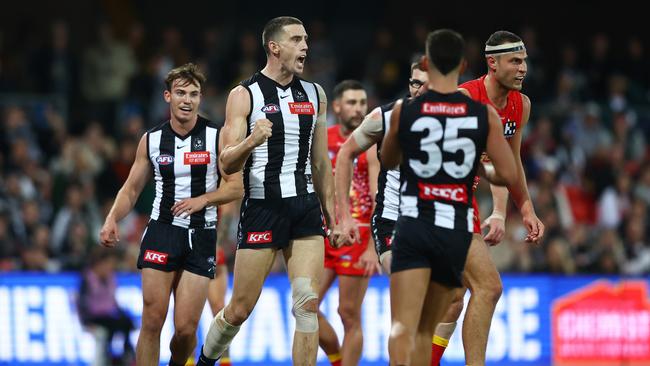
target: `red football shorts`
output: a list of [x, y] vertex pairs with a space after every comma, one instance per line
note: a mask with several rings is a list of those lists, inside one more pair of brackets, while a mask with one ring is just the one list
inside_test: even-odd
[[325, 242], [325, 267], [334, 270], [337, 275], [364, 276], [364, 268], [359, 268], [356, 266], [360, 256], [361, 256], [366, 249], [370, 236], [370, 228], [369, 224], [359, 224], [360, 241], [351, 245], [338, 248], [334, 248], [330, 246], [326, 237]]

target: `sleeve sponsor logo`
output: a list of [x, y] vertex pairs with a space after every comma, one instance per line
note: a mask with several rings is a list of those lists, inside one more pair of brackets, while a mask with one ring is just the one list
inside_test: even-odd
[[468, 203], [468, 197], [466, 187], [460, 184], [450, 184], [434, 185], [420, 182], [418, 183], [419, 191], [419, 197], [424, 200], [441, 200], [439, 199], [455, 202]]
[[159, 264], [167, 264], [168, 260], [168, 254], [151, 250], [146, 250], [144, 254], [144, 261]]
[[210, 163], [210, 153], [207, 151], [195, 151], [191, 152], [184, 152], [184, 165], [205, 165]]
[[583, 365], [600, 364], [617, 364], [626, 359], [626, 364], [645, 365], [650, 364], [650, 303], [647, 292], [648, 284], [643, 281], [625, 281], [617, 286], [605, 281], [601, 281], [585, 287], [557, 300], [554, 304], [552, 310], [553, 365], [579, 364]]
[[463, 116], [467, 114], [467, 105], [464, 103], [430, 103], [426, 102], [422, 104], [421, 113], [427, 115], [442, 115], [459, 116]]
[[161, 155], [157, 156], [155, 160], [158, 165], [162, 165], [165, 166], [173, 163], [174, 162], [174, 158], [172, 155], [163, 154]]
[[256, 244], [271, 243], [272, 241], [272, 231], [268, 230], [270, 231], [258, 232], [248, 232], [247, 235], [247, 241], [245, 241], [249, 244]]
[[315, 115], [313, 103], [309, 102], [288, 102], [290, 111], [292, 114], [305, 115]]
[[516, 131], [516, 127], [517, 123], [514, 121], [508, 121], [503, 124], [504, 126], [504, 136], [507, 138], [511, 138], [515, 135]]

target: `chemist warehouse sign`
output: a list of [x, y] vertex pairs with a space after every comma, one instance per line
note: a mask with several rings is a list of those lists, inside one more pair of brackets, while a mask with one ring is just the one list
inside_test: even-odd
[[[487, 353], [488, 365], [569, 366], [650, 365], [650, 308], [648, 294], [648, 279], [626, 280], [611, 278], [604, 281], [594, 277], [503, 276], [504, 292], [495, 310]], [[3, 273], [0, 277], [0, 365], [90, 365], [94, 355], [94, 339], [79, 323], [75, 305], [76, 290], [79, 280], [76, 274], [44, 275]], [[277, 275], [269, 278], [255, 310], [231, 346], [231, 359], [235, 365], [290, 365], [293, 324], [291, 313], [291, 290], [285, 276]], [[389, 294], [386, 277], [375, 277], [371, 281], [363, 308], [364, 349], [361, 365], [387, 365], [387, 343], [390, 321]], [[138, 274], [119, 276], [118, 301], [139, 323], [142, 310], [140, 281]], [[460, 323], [443, 360], [445, 365], [464, 365]], [[331, 319], [336, 330], [342, 335], [342, 326], [337, 316], [338, 291], [335, 287], [323, 302], [321, 309]], [[161, 366], [169, 359], [168, 345], [173, 332], [169, 316], [161, 336]], [[204, 338], [212, 318], [207, 305], [199, 326], [199, 337]], [[329, 365], [321, 351], [318, 365]], [[134, 344], [138, 334], [137, 330], [130, 335]]]

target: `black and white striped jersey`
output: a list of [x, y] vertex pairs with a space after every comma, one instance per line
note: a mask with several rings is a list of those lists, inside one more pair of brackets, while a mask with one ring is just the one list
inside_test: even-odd
[[185, 218], [172, 216], [171, 207], [175, 202], [188, 198], [199, 196], [207, 192], [216, 190], [218, 186], [220, 177], [218, 166], [218, 149], [219, 129], [217, 125], [204, 118], [199, 117], [194, 128], [185, 136], [180, 136], [174, 132], [169, 120], [147, 132], [147, 144], [148, 154], [153, 170], [155, 185], [155, 195], [150, 219], [186, 228], [216, 228], [217, 212], [216, 206], [208, 207]]
[[257, 120], [266, 118], [273, 122], [272, 135], [266, 142], [255, 148], [246, 163], [243, 171], [246, 196], [255, 199], [277, 199], [298, 196], [314, 192], [311, 173], [311, 151], [313, 135], [318, 114], [319, 104], [318, 90], [315, 83], [305, 81], [295, 76], [292, 82], [284, 87], [260, 72], [258, 72], [249, 79], [240, 84], [249, 90], [251, 98], [251, 110], [248, 117], [247, 136], [251, 133]]
[[[393, 169], [387, 170], [382, 166], [378, 175], [378, 190], [376, 196], [375, 215], [389, 220], [396, 221], [399, 213], [399, 200], [400, 174], [399, 169]], [[390, 120], [395, 102], [391, 102], [380, 107], [382, 116], [382, 135], [384, 137], [390, 126]], [[380, 160], [379, 154], [381, 150], [381, 139], [378, 144], [377, 154]]]
[[398, 135], [403, 154], [400, 166], [401, 180], [400, 215], [416, 218], [434, 226], [448, 229], [474, 232], [472, 203], [473, 193], [472, 187], [481, 153], [485, 149], [489, 127], [486, 106], [472, 100], [460, 92], [443, 94], [430, 90], [416, 98], [404, 100], [401, 111]]

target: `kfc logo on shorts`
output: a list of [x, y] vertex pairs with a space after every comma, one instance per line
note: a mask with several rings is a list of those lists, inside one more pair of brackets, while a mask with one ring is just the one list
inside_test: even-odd
[[418, 183], [419, 191], [419, 197], [424, 200], [436, 200], [440, 199], [449, 201], [467, 203], [468, 201], [468, 197], [466, 189], [464, 185], [456, 184], [448, 184], [436, 185], [424, 183]]
[[164, 155], [159, 155], [155, 160], [158, 165], [162, 165], [165, 166], [173, 163], [174, 161], [174, 157], [170, 155], [162, 154]]
[[159, 264], [167, 264], [168, 258], [168, 254], [166, 253], [157, 252], [152, 250], [146, 250], [144, 254], [144, 261]]
[[391, 237], [393, 236], [389, 236], [385, 238], [385, 242], [387, 247], [390, 247], [392, 243], [393, 238]]
[[267, 231], [263, 232], [248, 232], [247, 235], [247, 241], [245, 241], [249, 244], [256, 244], [271, 243], [272, 241], [272, 231]]
[[281, 111], [279, 106], [275, 104], [271, 103], [269, 103], [262, 107], [261, 110], [264, 113], [269, 114], [273, 114], [278, 113]]

